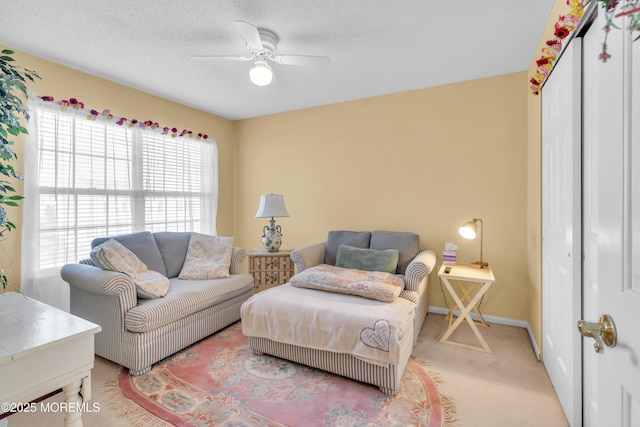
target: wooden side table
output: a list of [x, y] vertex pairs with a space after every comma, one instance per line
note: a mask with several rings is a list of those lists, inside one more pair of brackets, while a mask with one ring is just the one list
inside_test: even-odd
[[269, 252], [265, 250], [253, 250], [248, 252], [249, 262], [249, 272], [254, 278], [254, 292], [258, 292], [287, 283], [294, 274], [294, 264], [290, 257], [291, 251], [287, 250], [275, 252]]
[[65, 426], [82, 426], [81, 413], [88, 408], [87, 402], [91, 399], [91, 370], [94, 365], [94, 335], [102, 330], [100, 326], [35, 300], [14, 292], [0, 294], [0, 403], [0, 415], [20, 407], [36, 411], [35, 403], [29, 403], [62, 387], [65, 397], [66, 407]]
[[[481, 269], [470, 267], [466, 265], [446, 265], [442, 264], [438, 274], [450, 294], [455, 302], [455, 306], [450, 309], [447, 315], [449, 319], [449, 327], [441, 338], [439, 342], [452, 344], [464, 347], [483, 351], [488, 353], [492, 353], [490, 348], [482, 336], [474, 320], [470, 315], [471, 311], [475, 312], [479, 319], [478, 324], [487, 326], [477, 306], [482, 297], [488, 290], [495, 280], [493, 273], [490, 267]], [[473, 346], [448, 340], [454, 332], [462, 323], [465, 319], [475, 334], [481, 344], [481, 347]], [[455, 321], [453, 321], [454, 313], [457, 308], [462, 311]], [[446, 267], [452, 267], [449, 273], [445, 272]], [[452, 283], [456, 283], [457, 292]]]

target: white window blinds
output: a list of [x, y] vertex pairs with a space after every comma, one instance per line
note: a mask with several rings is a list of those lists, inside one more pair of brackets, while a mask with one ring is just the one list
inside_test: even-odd
[[[189, 138], [172, 138], [157, 131], [119, 125], [105, 120], [87, 120], [86, 115], [73, 109], [63, 110], [36, 99], [29, 99], [32, 114], [25, 158], [25, 199], [23, 205], [23, 239], [21, 288], [51, 304], [52, 281], [67, 286], [59, 277], [59, 269], [64, 265], [88, 257], [93, 238], [139, 231], [193, 231], [214, 234], [217, 202], [217, 150], [214, 140], [197, 140]], [[68, 309], [68, 289], [65, 298], [54, 305]]]

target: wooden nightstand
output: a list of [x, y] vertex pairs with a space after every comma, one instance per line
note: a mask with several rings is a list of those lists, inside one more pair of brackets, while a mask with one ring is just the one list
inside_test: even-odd
[[253, 250], [248, 252], [249, 262], [249, 273], [253, 275], [254, 279], [254, 292], [258, 292], [287, 283], [294, 273], [294, 265], [290, 257], [291, 251], [286, 250], [275, 252], [269, 252], [265, 250]]
[[[440, 338], [439, 342], [453, 344], [464, 347], [483, 351], [488, 353], [492, 353], [490, 348], [482, 336], [476, 325], [476, 323], [470, 315], [472, 311], [478, 316], [480, 325], [488, 326], [477, 307], [482, 297], [494, 282], [495, 280], [491, 267], [481, 269], [475, 268], [465, 265], [446, 265], [442, 264], [438, 274], [449, 293], [453, 298], [455, 302], [455, 306], [450, 309], [448, 315], [449, 325], [444, 335]], [[458, 343], [448, 339], [461, 324], [465, 319], [482, 345], [481, 347]], [[462, 312], [453, 323], [454, 313], [458, 308]], [[450, 272], [446, 272], [446, 267], [450, 267]], [[458, 290], [455, 289], [452, 282], [456, 284]]]

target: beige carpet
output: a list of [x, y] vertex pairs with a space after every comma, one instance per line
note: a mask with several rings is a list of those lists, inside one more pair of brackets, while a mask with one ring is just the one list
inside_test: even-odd
[[[569, 426], [543, 364], [536, 359], [527, 331], [522, 328], [492, 324], [488, 327], [478, 327], [494, 354], [438, 343], [448, 324], [443, 315], [430, 313], [413, 354], [428, 361], [444, 380], [439, 386], [440, 391], [454, 399], [457, 407], [458, 426], [477, 427], [524, 427], [529, 426], [562, 427]], [[466, 321], [454, 333], [450, 340], [475, 345], [480, 345]]]
[[[551, 427], [568, 425], [544, 367], [535, 357], [527, 332], [521, 328], [493, 324], [487, 328], [480, 329], [494, 353], [490, 354], [436, 342], [448, 325], [443, 316], [431, 313], [428, 317], [414, 352], [414, 357], [431, 365], [429, 370], [439, 373], [443, 381], [439, 386], [441, 392], [453, 398], [456, 404], [458, 421], [454, 424], [460, 427], [541, 426]], [[108, 394], [119, 391], [113, 387], [120, 367], [98, 356], [92, 375], [92, 402], [98, 404], [100, 411], [82, 414], [84, 425], [90, 427], [114, 427], [135, 425], [125, 416], [119, 415], [127, 409], [110, 405], [113, 400]], [[32, 414], [15, 414], [7, 418], [9, 427], [55, 426], [63, 425], [64, 413], [36, 413]], [[474, 345], [478, 344], [468, 325], [464, 324], [453, 334], [452, 339]], [[62, 393], [47, 399], [51, 402], [62, 402]], [[147, 422], [140, 420], [138, 425], [145, 426]]]

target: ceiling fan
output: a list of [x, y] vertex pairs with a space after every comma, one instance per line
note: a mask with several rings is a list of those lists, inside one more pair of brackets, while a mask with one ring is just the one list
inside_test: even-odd
[[257, 27], [245, 21], [234, 21], [236, 27], [245, 42], [250, 54], [249, 56], [220, 56], [216, 55], [212, 56], [198, 55], [191, 56], [191, 60], [202, 61], [254, 61], [254, 66], [250, 71], [250, 80], [255, 84], [259, 86], [265, 86], [271, 83], [273, 76], [273, 71], [267, 62], [272, 62], [283, 65], [302, 66], [326, 66], [330, 64], [330, 58], [323, 56], [293, 55], [281, 55], [276, 53], [278, 38], [272, 31]]

